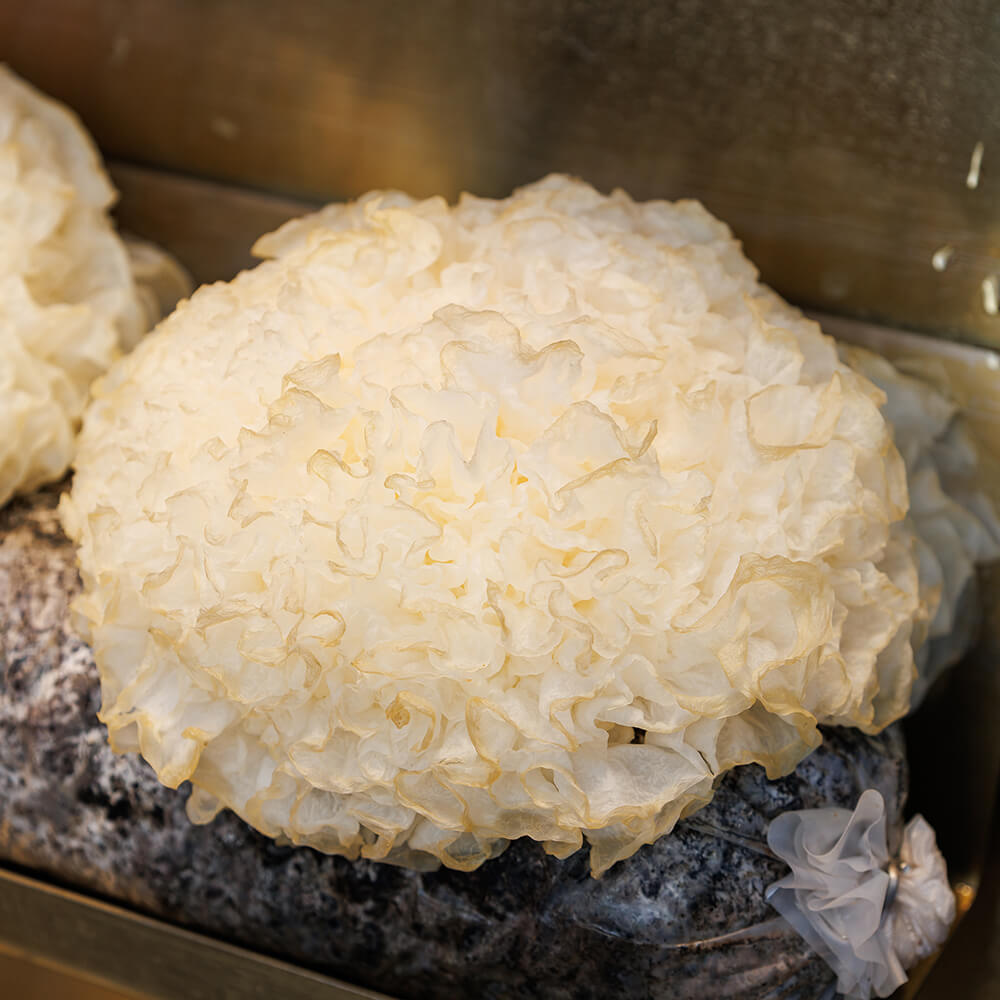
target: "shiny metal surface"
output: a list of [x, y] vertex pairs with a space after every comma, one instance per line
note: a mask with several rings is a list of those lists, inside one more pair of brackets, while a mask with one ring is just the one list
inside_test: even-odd
[[272, 231], [288, 220], [316, 208], [316, 203], [221, 185], [217, 183], [115, 161], [108, 164], [112, 180], [120, 194], [116, 215], [119, 228], [153, 241], [176, 255], [198, 284], [230, 279], [241, 270], [258, 262], [250, 254], [251, 246], [261, 234]]
[[[133, 996], [171, 1000], [388, 1000], [378, 994], [167, 924], [0, 867], [0, 952], [13, 956], [31, 958]], [[0, 995], [6, 1000], [18, 1000], [6, 990], [0, 980]]]
[[908, 870], [908, 865], [901, 865], [893, 859], [888, 864], [887, 872], [889, 877], [889, 884], [886, 893], [883, 905], [883, 922], [886, 914], [890, 911], [898, 893], [900, 874]]
[[104, 1000], [149, 1000], [136, 993], [127, 994], [113, 990], [99, 983], [80, 978], [75, 974], [53, 968], [23, 957], [5, 954], [0, 946], [0, 980], [12, 1000]]
[[[797, 303], [985, 343], [1000, 344], [1000, 319], [983, 311], [981, 282], [1000, 267], [1000, 7], [988, 0], [514, 0], [504, 2], [350, 0], [6, 0], [0, 7], [0, 59], [80, 112], [106, 152], [116, 158], [308, 199], [339, 198], [382, 185], [453, 196], [462, 188], [497, 196], [552, 169], [577, 172], [604, 189], [621, 184], [638, 197], [696, 196], [732, 225], [770, 284]], [[965, 185], [971, 154], [978, 141], [985, 147], [978, 189]], [[931, 268], [933, 252], [949, 244], [955, 251], [943, 273]]]

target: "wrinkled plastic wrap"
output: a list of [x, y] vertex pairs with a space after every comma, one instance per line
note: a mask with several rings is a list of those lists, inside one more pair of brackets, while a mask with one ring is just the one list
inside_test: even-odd
[[905, 526], [913, 536], [918, 557], [921, 596], [929, 615], [911, 635], [917, 672], [911, 695], [911, 706], [916, 709], [936, 679], [967, 650], [979, 622], [979, 598], [976, 567], [1000, 558], [1000, 522], [997, 515], [993, 462], [988, 445], [976, 438], [970, 417], [959, 404], [962, 383], [953, 387], [945, 370], [931, 359], [903, 358], [894, 363], [863, 348], [840, 345], [841, 358], [887, 393], [882, 411], [893, 428], [893, 438], [906, 466], [909, 503]]
[[906, 980], [908, 968], [943, 944], [955, 915], [955, 900], [949, 884], [944, 860], [936, 846], [933, 831], [922, 817], [915, 817], [903, 830], [898, 888], [891, 885], [886, 806], [880, 793], [870, 788], [862, 794], [855, 809], [831, 808], [783, 813], [770, 824], [767, 844], [793, 871], [767, 889], [767, 898], [797, 932], [821, 955], [838, 975], [838, 991], [853, 1000], [869, 1000], [870, 996], [887, 997]]

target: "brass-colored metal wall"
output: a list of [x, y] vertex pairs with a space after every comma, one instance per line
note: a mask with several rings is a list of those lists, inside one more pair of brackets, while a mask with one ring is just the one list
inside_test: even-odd
[[[1000, 6], [986, 0], [425, 0], [6, 0], [0, 7], [0, 60], [78, 109], [109, 156], [315, 200], [354, 195], [373, 186], [399, 186], [421, 195], [471, 190], [495, 196], [551, 170], [575, 171], [604, 189], [621, 184], [637, 196], [696, 196], [732, 224], [772, 285], [801, 304], [1000, 345], [1000, 320], [982, 310], [981, 281], [1000, 267]], [[985, 147], [980, 186], [970, 191], [965, 182], [972, 149], [981, 140]], [[956, 250], [943, 274], [931, 268], [932, 252], [946, 243]]]

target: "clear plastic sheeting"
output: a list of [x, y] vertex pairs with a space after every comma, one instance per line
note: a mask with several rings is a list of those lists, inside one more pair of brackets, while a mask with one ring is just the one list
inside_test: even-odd
[[933, 359], [900, 358], [893, 362], [862, 348], [840, 345], [840, 356], [847, 364], [877, 385], [887, 396], [881, 411], [892, 427], [894, 440], [906, 466], [910, 506], [903, 526], [911, 534], [918, 559], [921, 598], [927, 608], [927, 620], [911, 633], [917, 675], [911, 693], [911, 708], [916, 708], [939, 675], [958, 660], [973, 640], [979, 620], [980, 606], [976, 566], [1000, 558], [1000, 522], [984, 470], [988, 460], [952, 391], [947, 373]]
[[948, 883], [945, 862], [936, 845], [933, 831], [923, 818], [917, 815], [905, 828], [899, 862], [895, 864], [896, 875], [890, 874], [890, 854], [887, 838], [885, 801], [880, 793], [869, 788], [861, 796], [855, 809], [827, 808], [787, 812], [776, 818], [768, 829], [768, 846], [792, 868], [792, 872], [768, 888], [767, 896], [772, 905], [838, 974], [838, 990], [853, 1000], [869, 1000], [870, 996], [887, 997], [906, 980], [906, 970], [944, 942], [955, 914], [955, 901]]

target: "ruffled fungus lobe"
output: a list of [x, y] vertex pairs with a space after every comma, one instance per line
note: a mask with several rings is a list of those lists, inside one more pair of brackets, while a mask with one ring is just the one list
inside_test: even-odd
[[123, 347], [131, 347], [149, 324], [134, 285], [127, 255], [107, 213], [115, 195], [92, 142], [74, 115], [27, 85], [0, 64], [0, 503], [62, 476], [72, 460], [74, 441], [93, 378], [105, 371]]
[[104, 379], [86, 421], [66, 527], [79, 544], [85, 594], [76, 607], [103, 674], [103, 717], [117, 750], [141, 752], [169, 786], [192, 780], [191, 817], [204, 820], [228, 806], [265, 834], [344, 855], [472, 869], [522, 835], [563, 857], [588, 840], [595, 874], [651, 842], [712, 796], [714, 778], [735, 765], [757, 760], [777, 777], [819, 743], [818, 722], [879, 729], [906, 711], [913, 675], [910, 629], [923, 610], [910, 534], [899, 526], [908, 502], [904, 469], [880, 410], [881, 392], [845, 365], [820, 329], [763, 287], [726, 227], [693, 202], [637, 204], [619, 190], [607, 198], [581, 182], [553, 176], [499, 201], [464, 196], [457, 205], [378, 192], [289, 224], [257, 244], [269, 261], [227, 283], [201, 289]]

